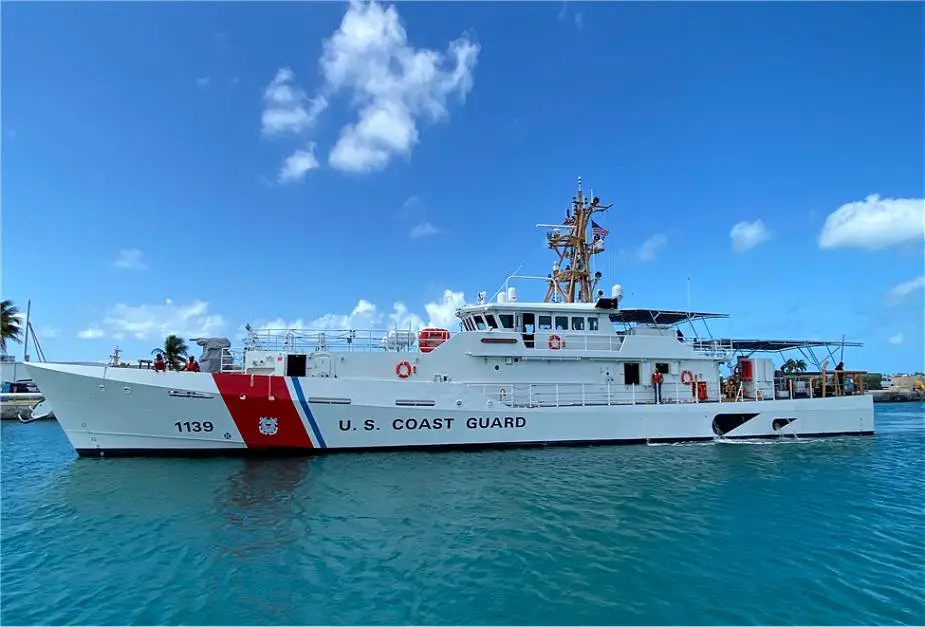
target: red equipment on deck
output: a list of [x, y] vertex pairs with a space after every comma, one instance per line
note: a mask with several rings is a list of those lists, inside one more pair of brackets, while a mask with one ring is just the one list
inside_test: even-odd
[[439, 346], [449, 338], [449, 331], [441, 328], [424, 328], [419, 333], [418, 342], [421, 353], [429, 353]]

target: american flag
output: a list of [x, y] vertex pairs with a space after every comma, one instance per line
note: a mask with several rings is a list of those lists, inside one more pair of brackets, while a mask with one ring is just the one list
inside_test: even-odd
[[604, 238], [608, 235], [609, 231], [603, 227], [599, 226], [593, 219], [591, 220], [592, 232], [593, 235], [598, 235], [602, 238]]

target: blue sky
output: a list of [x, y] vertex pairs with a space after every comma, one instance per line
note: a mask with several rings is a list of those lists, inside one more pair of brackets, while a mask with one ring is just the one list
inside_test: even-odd
[[[168, 332], [236, 337], [244, 322], [383, 328], [391, 321], [445, 322], [454, 305], [496, 289], [511, 271], [545, 275], [553, 260], [535, 223], [561, 220], [578, 178], [613, 207], [606, 216], [608, 252], [597, 258], [607, 284], [619, 281], [626, 291], [625, 306], [685, 308], [687, 276], [691, 277], [693, 309], [730, 313], [732, 319], [711, 325], [715, 336], [839, 339], [842, 333], [866, 346], [847, 352], [847, 366], [892, 372], [923, 368], [923, 6], [919, 3], [384, 3], [210, 3], [7, 3], [2, 14], [2, 120], [3, 298], [33, 302], [33, 322], [50, 360], [105, 359], [117, 343], [129, 359], [147, 356]], [[542, 298], [542, 284], [519, 284], [521, 299]]]

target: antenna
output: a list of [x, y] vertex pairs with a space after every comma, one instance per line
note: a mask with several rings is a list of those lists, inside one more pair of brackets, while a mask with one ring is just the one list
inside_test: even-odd
[[[579, 175], [577, 182], [577, 195], [572, 199], [570, 208], [562, 225], [542, 225], [554, 228], [546, 234], [549, 248], [556, 253], [557, 258], [552, 267], [552, 271], [546, 278], [548, 288], [544, 302], [594, 302], [594, 292], [601, 278], [601, 272], [593, 272], [591, 262], [592, 256], [604, 251], [603, 241], [608, 232], [592, 221], [593, 214], [604, 212], [613, 205], [600, 205], [600, 199], [591, 193], [590, 197], [583, 195], [582, 179]], [[592, 235], [590, 242], [587, 232], [591, 226]]]
[[515, 277], [519, 271], [523, 266], [522, 262], [514, 271], [514, 272], [507, 276], [502, 284], [501, 288], [495, 291], [492, 296], [492, 300], [497, 299], [497, 295], [503, 291], [506, 293], [509, 286], [510, 279]]

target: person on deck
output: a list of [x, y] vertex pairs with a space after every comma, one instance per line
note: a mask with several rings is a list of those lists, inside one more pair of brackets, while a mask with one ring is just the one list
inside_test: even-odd
[[835, 386], [837, 390], [843, 387], [844, 383], [843, 378], [844, 364], [841, 360], [835, 367]]
[[200, 372], [200, 367], [194, 356], [190, 356], [185, 367], [185, 370], [191, 372]]
[[663, 375], [656, 370], [652, 374], [652, 382], [655, 392], [655, 401], [658, 405], [662, 402], [661, 391], [662, 391]]
[[162, 372], [166, 371], [167, 365], [164, 359], [162, 354], [158, 353], [156, 356], [154, 363], [154, 370]]

